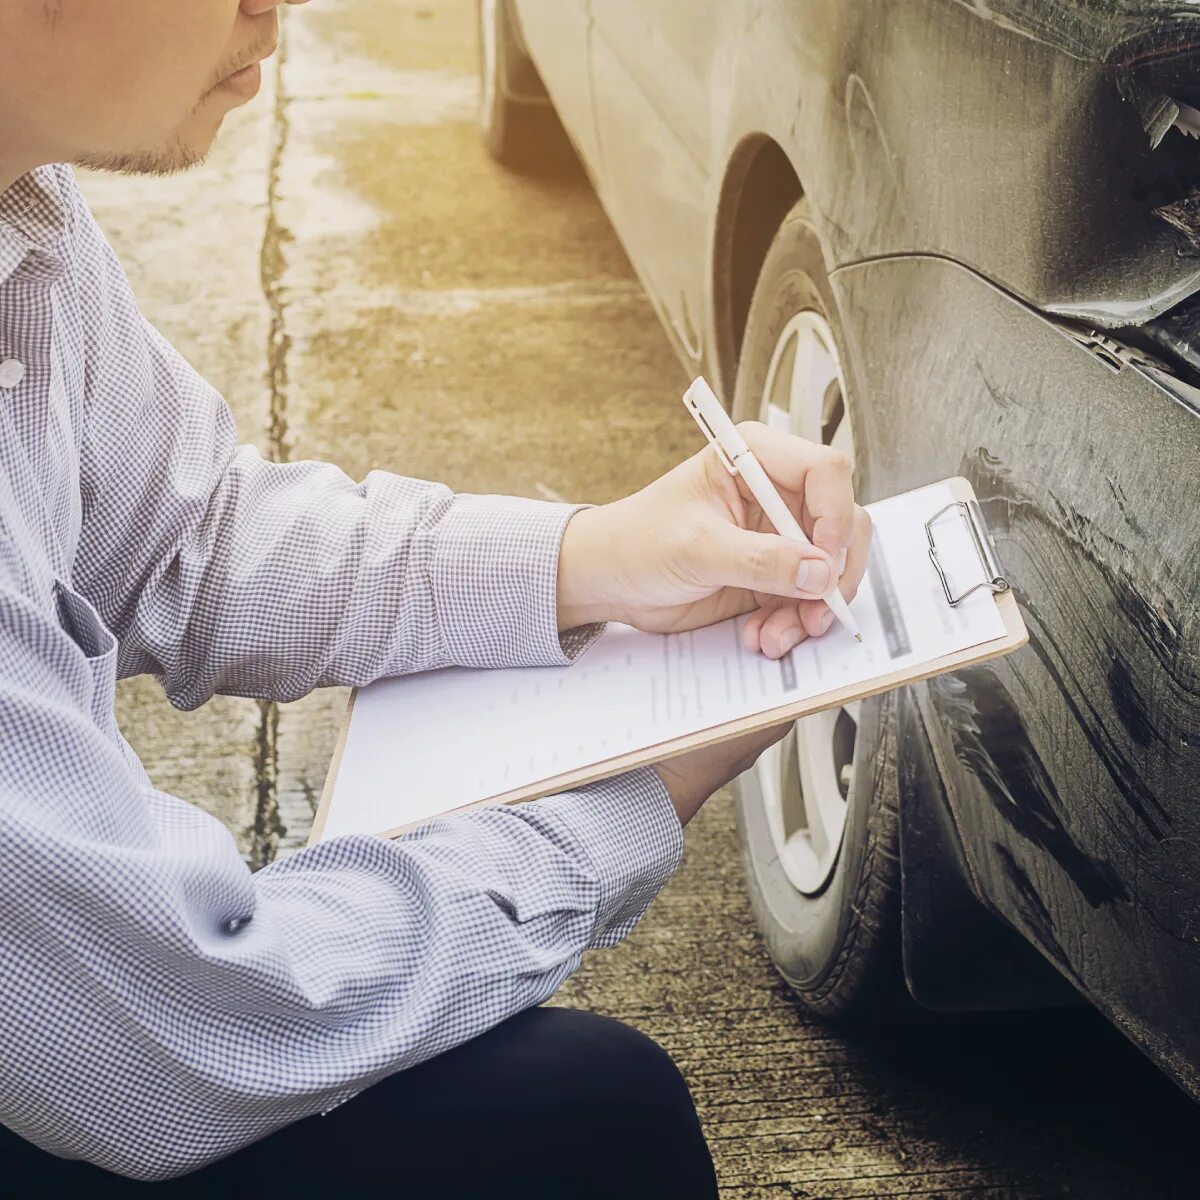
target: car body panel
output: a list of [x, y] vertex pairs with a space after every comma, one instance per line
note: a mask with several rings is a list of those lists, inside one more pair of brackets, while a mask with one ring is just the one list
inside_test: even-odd
[[[593, 84], [597, 94], [606, 98], [595, 114], [601, 157], [599, 172], [607, 210], [686, 360], [694, 366], [699, 360], [705, 296], [705, 243], [708, 216], [706, 176], [676, 121], [681, 105], [666, 109], [662, 92], [651, 89], [655, 43], [648, 40], [648, 14], [637, 15], [641, 5], [617, 0], [592, 35]], [[625, 46], [605, 35], [606, 22], [619, 15], [638, 31]], [[675, 69], [686, 74], [677, 57]]]
[[1168, 128], [1155, 150], [1144, 98], [1168, 79], [1183, 39], [1200, 30], [1197, 5], [1112, 0], [913, 0], [909, 3], [768, 0], [696, 5], [692, 30], [676, 4], [591, 0], [587, 40], [594, 101], [589, 130], [567, 126], [684, 363], [729, 382], [734, 366], [713, 265], [738, 206], [726, 201], [745, 147], [778, 146], [808, 199], [831, 273], [859, 413], [871, 418], [854, 436], [868, 499], [960, 473], [976, 487], [1031, 631], [1030, 647], [996, 664], [929, 683], [914, 692], [975, 891], [1191, 1091], [1200, 1096], [1200, 1016], [1192, 1006], [1200, 979], [1200, 822], [1194, 792], [1200, 773], [1200, 570], [1196, 486], [1200, 473], [1199, 394], [1178, 378], [1089, 350], [1062, 318], [1127, 329], [1200, 287], [1200, 258], [1154, 210], [1200, 182], [1197, 144]]
[[[674, 186], [661, 176], [661, 161], [688, 170], [685, 158], [703, 165], [710, 218], [723, 169], [739, 141], [765, 131], [785, 149], [817, 210], [830, 263], [840, 265], [884, 255], [933, 252], [961, 261], [1037, 307], [1116, 329], [1144, 322], [1200, 288], [1200, 257], [1180, 251], [1180, 235], [1153, 212], [1200, 185], [1200, 159], [1191, 140], [1172, 130], [1154, 150], [1138, 112], [1118, 88], [1126, 60], [1171, 11], [1183, 13], [1154, 44], [1157, 52], [1200, 36], [1200, 9], [1195, 5], [1050, 3], [1043, 9], [1084, 14], [1074, 21], [1038, 20], [1033, 1], [983, 6], [957, 0], [774, 2], [691, 6], [565, 0], [561, 8], [585, 13], [594, 91], [606, 97], [594, 119], [608, 129], [609, 154], [600, 158], [593, 124], [575, 119], [580, 77], [545, 60], [548, 88], [606, 197], [619, 232], [651, 287], [658, 277], [674, 280], [677, 246], [671, 237], [645, 251], [660, 208], [638, 209], [638, 194]], [[524, 27], [563, 24], [550, 0], [516, 0]], [[619, 168], [625, 148], [650, 139], [670, 159], [640, 157]], [[654, 297], [667, 312], [681, 304], [668, 290]], [[670, 132], [650, 135], [642, 125], [649, 118]], [[1054, 28], [1074, 53], [1047, 39]], [[697, 57], [709, 43], [712, 58], [698, 67]]]
[[[1179, 235], [1152, 210], [1187, 193], [1200, 179], [1195, 144], [1174, 130], [1153, 150], [1137, 110], [1121, 96], [1115, 67], [1071, 55], [987, 16], [986, 11], [948, 0], [920, 0], [900, 6], [862, 0], [816, 17], [817, 5], [771, 5], [772, 17], [743, 31], [737, 89], [743, 95], [763, 94], [763, 74], [792, 75], [798, 90], [796, 135], [783, 143], [824, 222], [829, 261], [837, 266], [881, 255], [934, 252], [962, 262], [1038, 307], [1113, 327], [1142, 323], [1200, 287], [1200, 261], [1179, 253]], [[816, 68], [799, 55], [799, 45], [822, 39]], [[753, 116], [746, 127], [730, 129], [727, 146], [763, 124]]]
[[585, 159], [594, 162], [598, 153], [595, 141], [589, 59], [590, 19], [587, 0], [505, 0], [516, 18], [521, 38], [534, 61], [559, 115]]
[[706, 243], [709, 214], [708, 156], [710, 111], [706, 94], [708, 66], [715, 51], [713, 24], [707, 18], [716, 5], [709, 0], [684, 7], [667, 0], [609, 0], [593, 6], [592, 68], [594, 90], [606, 100], [595, 112], [610, 215], [633, 259], [645, 269], [647, 289], [654, 295], [684, 358], [694, 370], [700, 362], [704, 318]]
[[973, 483], [1030, 632], [1029, 648], [1005, 659], [930, 681], [915, 689], [977, 892], [1051, 958], [1068, 979], [1200, 1095], [1200, 860], [1200, 609], [1200, 523], [1194, 518], [1200, 449], [1200, 421], [1185, 397], [1131, 364], [1114, 369], [1043, 317], [956, 263], [909, 256], [842, 269], [832, 277], [842, 310], [855, 316], [845, 327], [856, 394], [871, 396], [870, 421], [854, 434], [872, 495], [887, 494], [958, 473]]

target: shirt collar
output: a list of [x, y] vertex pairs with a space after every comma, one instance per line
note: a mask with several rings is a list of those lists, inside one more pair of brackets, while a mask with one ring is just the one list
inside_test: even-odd
[[60, 182], [60, 173], [68, 168], [45, 165], [20, 178], [0, 195], [0, 285], [20, 271], [44, 277], [56, 277], [62, 270], [62, 249], [67, 230], [68, 212]]

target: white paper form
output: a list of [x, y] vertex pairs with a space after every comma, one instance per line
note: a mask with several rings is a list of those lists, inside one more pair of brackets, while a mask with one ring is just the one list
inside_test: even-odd
[[[378, 682], [358, 692], [322, 837], [383, 832], [675, 738], [910, 668], [1006, 635], [1003, 620], [990, 593], [980, 592], [951, 609], [929, 558], [924, 522], [955, 497], [944, 483], [870, 505], [874, 531], [870, 566], [851, 608], [864, 634], [861, 645], [837, 623], [821, 638], [807, 640], [778, 662], [741, 647], [739, 618], [683, 634], [655, 635], [614, 624], [570, 667], [479, 670], [452, 668]], [[939, 556], [955, 588], [980, 580], [981, 565], [965, 524], [956, 514], [949, 514], [936, 526]]]

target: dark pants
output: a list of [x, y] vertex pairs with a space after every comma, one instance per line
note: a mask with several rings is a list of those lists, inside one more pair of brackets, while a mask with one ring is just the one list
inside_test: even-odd
[[687, 1087], [667, 1053], [644, 1035], [616, 1021], [569, 1009], [541, 1008], [522, 1013], [475, 1040], [415, 1068], [395, 1074], [324, 1117], [309, 1118], [186, 1178], [155, 1184], [132, 1183], [84, 1164], [53, 1158], [0, 1127], [0, 1195], [9, 1200], [154, 1196], [227, 1200], [239, 1197], [386, 1197], [398, 1200], [496, 1200], [608, 1200], [643, 1197], [659, 1200], [711, 1200], [718, 1195], [712, 1164]]

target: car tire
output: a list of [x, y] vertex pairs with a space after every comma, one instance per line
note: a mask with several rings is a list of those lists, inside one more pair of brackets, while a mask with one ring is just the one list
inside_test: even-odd
[[535, 67], [522, 44], [508, 0], [477, 0], [480, 90], [479, 123], [483, 142], [490, 156], [506, 168], [523, 173], [535, 173], [560, 165], [571, 156], [567, 139]]
[[[825, 1018], [867, 1022], [891, 1015], [903, 994], [900, 946], [899, 841], [896, 717], [899, 695], [892, 693], [859, 702], [848, 781], [843, 767], [838, 780], [846, 785], [844, 823], [839, 846], [830, 851], [831, 837], [823, 840], [822, 853], [834, 855], [824, 879], [815, 870], [802, 891], [795, 881], [798, 870], [789, 852], [796, 848], [779, 816], [772, 822], [767, 795], [788, 796], [786, 781], [775, 786], [767, 758], [737, 781], [737, 821], [751, 904], [769, 953], [781, 974], [807, 1007]], [[834, 298], [807, 202], [802, 200], [787, 216], [770, 246], [753, 296], [740, 356], [733, 408], [734, 419], [761, 419], [765, 410], [774, 415], [765, 398], [774, 361], [785, 351], [783, 337], [803, 313], [819, 315], [801, 320], [832, 332], [834, 364], [846, 362]], [[807, 745], [801, 721], [778, 750], [779, 771], [787, 773], [792, 748]], [[860, 422], [863, 410], [845, 394], [845, 376], [841, 372], [842, 420]], [[789, 369], [789, 414], [797, 410], [795, 372]], [[801, 799], [778, 799], [778, 809], [804, 807], [803, 787], [797, 782]], [[828, 398], [822, 406], [819, 436], [828, 442]], [[867, 464], [854, 453], [860, 493]], [[805, 777], [801, 750], [801, 765], [794, 768], [797, 781]], [[816, 861], [811, 848], [802, 865]], [[854, 438], [856, 452], [865, 439]]]

